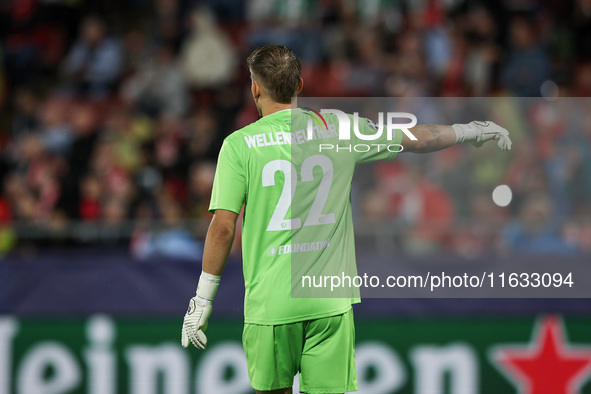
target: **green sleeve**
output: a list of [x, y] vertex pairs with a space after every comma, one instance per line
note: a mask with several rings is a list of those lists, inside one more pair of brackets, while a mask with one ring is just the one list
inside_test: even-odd
[[[377, 140], [363, 140], [357, 137], [352, 128], [351, 132], [352, 144], [357, 147], [355, 154], [357, 163], [362, 163], [380, 160], [386, 160], [391, 161], [396, 157], [402, 141], [402, 130], [396, 129], [392, 140], [387, 139], [386, 125], [384, 123], [382, 135]], [[359, 117], [358, 122], [358, 126], [360, 134], [369, 135], [377, 134], [378, 124], [367, 118]], [[363, 149], [365, 145], [370, 145], [371, 148], [366, 152]], [[353, 127], [353, 116], [349, 115], [351, 122], [351, 127]]]
[[246, 183], [246, 172], [240, 157], [227, 138], [223, 144], [219, 154], [214, 181], [209, 209], [212, 213], [218, 209], [228, 210], [239, 214], [244, 203], [247, 188]]

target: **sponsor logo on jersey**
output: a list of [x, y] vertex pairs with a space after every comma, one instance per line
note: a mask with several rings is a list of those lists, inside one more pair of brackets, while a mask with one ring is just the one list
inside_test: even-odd
[[298, 243], [287, 244], [278, 246], [270, 246], [267, 250], [267, 255], [272, 256], [286, 254], [300, 253], [305, 252], [310, 252], [322, 250], [330, 246], [330, 240], [323, 240], [319, 241]]

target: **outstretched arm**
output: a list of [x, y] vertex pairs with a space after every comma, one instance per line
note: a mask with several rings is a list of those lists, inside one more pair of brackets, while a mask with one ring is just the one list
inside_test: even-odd
[[456, 134], [451, 126], [439, 125], [419, 125], [408, 130], [418, 139], [416, 140], [411, 140], [405, 133], [403, 136], [402, 143], [401, 143], [404, 149], [403, 152], [426, 153], [441, 150], [456, 144]]
[[483, 143], [490, 140], [496, 140], [498, 147], [502, 150], [511, 150], [511, 142], [508, 131], [492, 122], [488, 121], [475, 121], [468, 124], [455, 124], [451, 126], [439, 125], [422, 125], [416, 126], [410, 129], [411, 132], [418, 140], [412, 140], [405, 134], [403, 134], [402, 145], [404, 148], [403, 152], [427, 153], [440, 150], [451, 146], [457, 144], [469, 142], [478, 147], [482, 146]]

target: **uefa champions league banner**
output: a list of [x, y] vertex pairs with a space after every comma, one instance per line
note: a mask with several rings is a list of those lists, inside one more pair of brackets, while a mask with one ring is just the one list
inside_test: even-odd
[[[539, 315], [538, 317], [459, 319], [430, 318], [422, 319], [357, 319], [356, 362], [361, 394], [399, 394], [557, 393], [591, 393], [591, 318], [564, 318], [557, 315]], [[248, 380], [245, 357], [240, 341], [242, 325], [240, 320], [213, 319], [208, 330], [208, 350], [184, 349], [180, 346], [180, 319], [137, 319], [113, 318], [106, 315], [95, 315], [87, 318], [37, 319], [0, 316], [0, 394], [66, 393], [75, 394], [240, 394], [253, 393]], [[295, 387], [297, 393], [298, 384], [296, 376]]]

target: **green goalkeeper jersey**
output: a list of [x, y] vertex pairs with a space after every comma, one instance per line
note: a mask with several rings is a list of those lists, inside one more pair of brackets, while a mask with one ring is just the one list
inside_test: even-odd
[[[230, 135], [225, 139], [219, 155], [209, 211], [221, 209], [239, 213], [244, 204], [242, 245], [245, 298], [244, 310], [246, 323], [274, 325], [331, 316], [346, 312], [358, 298], [359, 292], [331, 293], [330, 282], [320, 284], [321, 277], [310, 287], [311, 280], [303, 281], [303, 276], [356, 275], [353, 226], [350, 197], [351, 183], [355, 167], [359, 163], [383, 159], [392, 160], [398, 150], [392, 146], [401, 142], [402, 134], [398, 129], [392, 140], [387, 142], [385, 130], [380, 140], [370, 141], [359, 138], [353, 130], [353, 117], [349, 115], [351, 127], [350, 140], [339, 140], [337, 116], [330, 114], [319, 115], [303, 109], [289, 109], [270, 114]], [[358, 118], [358, 133], [367, 135], [376, 133], [376, 124], [364, 118]], [[307, 128], [309, 118], [314, 120], [311, 140]]]

